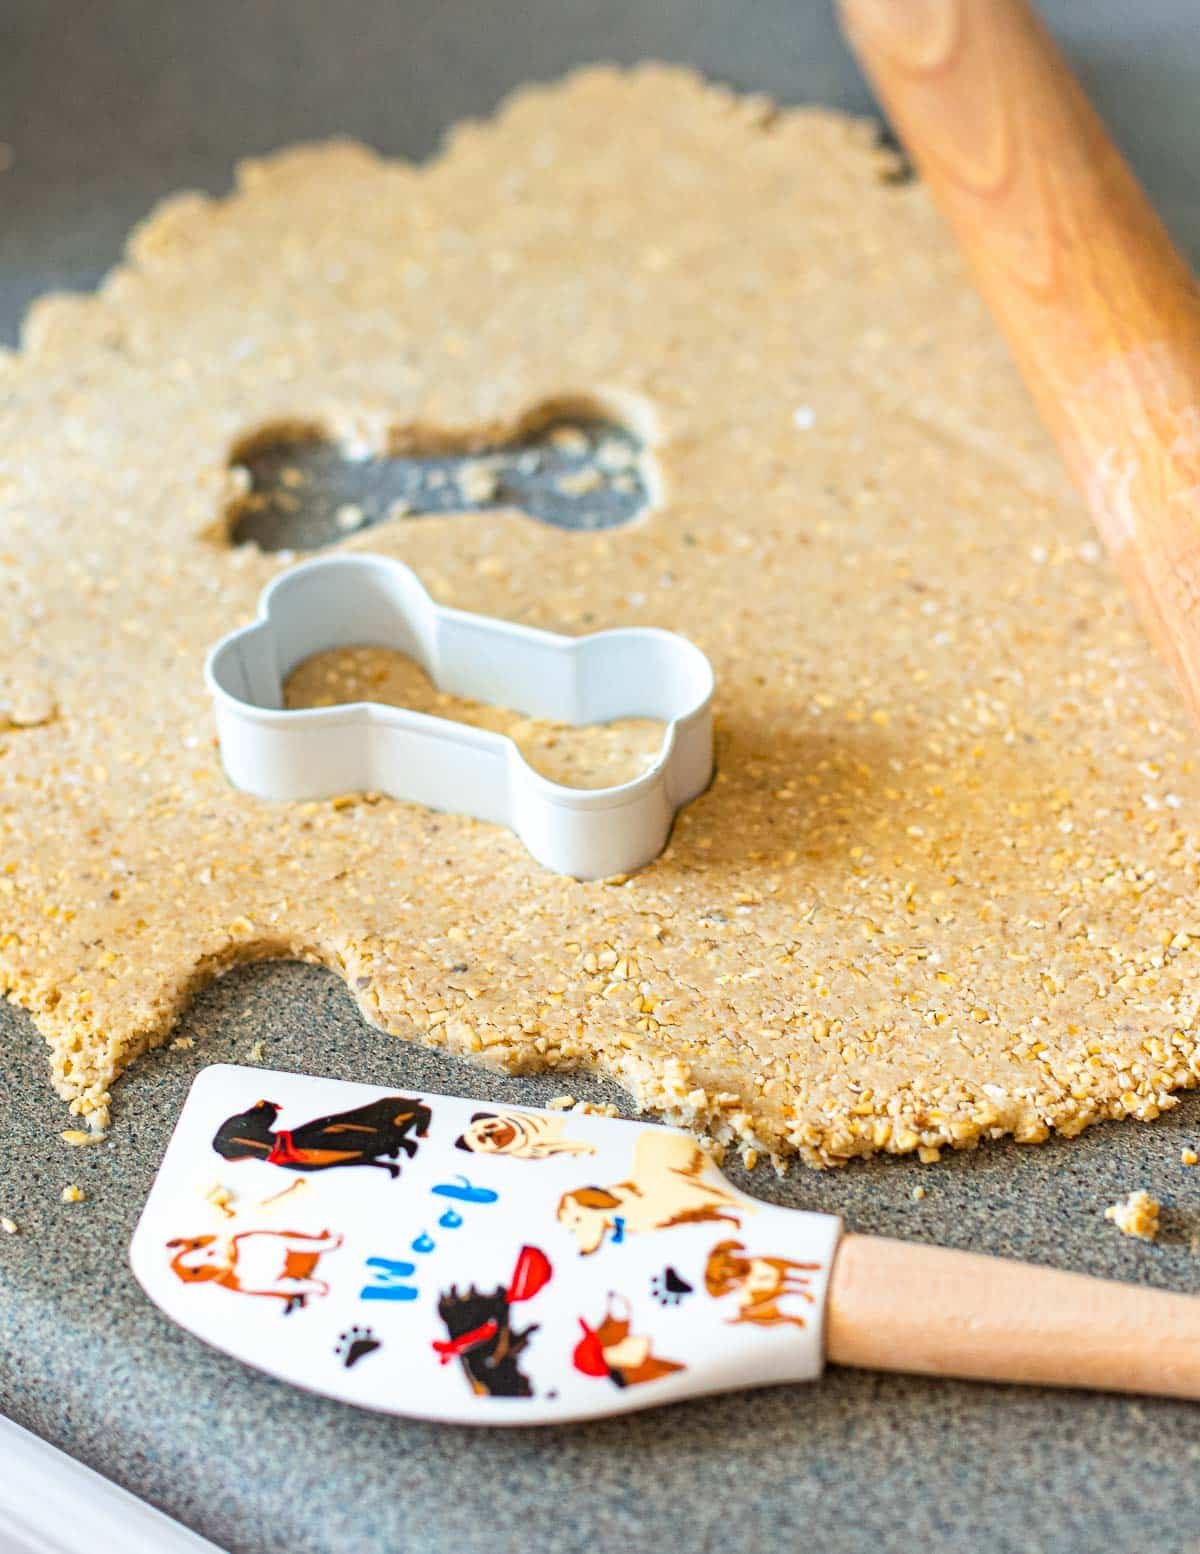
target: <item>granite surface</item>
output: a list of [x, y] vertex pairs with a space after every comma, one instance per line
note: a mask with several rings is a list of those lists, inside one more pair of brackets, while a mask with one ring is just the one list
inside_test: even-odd
[[[740, 1551], [860, 1554], [931, 1544], [1035, 1554], [1107, 1549], [1157, 1554], [1200, 1548], [1200, 1415], [1193, 1406], [831, 1371], [820, 1384], [705, 1400], [588, 1426], [487, 1434], [372, 1416], [293, 1391], [208, 1350], [167, 1323], [138, 1293], [125, 1264], [129, 1236], [191, 1076], [208, 1061], [245, 1060], [260, 1039], [270, 1066], [535, 1104], [567, 1088], [563, 1079], [501, 1079], [369, 1029], [330, 973], [274, 964], [235, 972], [199, 996], [180, 1028], [195, 1048], [151, 1054], [121, 1084], [110, 1141], [72, 1152], [57, 1137], [67, 1119], [47, 1085], [40, 1040], [22, 1014], [0, 1007], [0, 1212], [20, 1222], [19, 1235], [0, 1238], [0, 1409], [234, 1551], [303, 1550], [307, 1554], [484, 1554], [510, 1549]], [[123, 232], [158, 196], [185, 184], [221, 189], [234, 158], [288, 141], [347, 131], [390, 151], [424, 156], [449, 121], [488, 110], [510, 86], [595, 58], [684, 58], [739, 86], [865, 110], [868, 100], [822, 3], [756, 0], [736, 11], [716, 0], [528, 0], [518, 3], [282, 0], [96, 0], [52, 14], [42, 0], [5, 0], [0, 7], [0, 144], [12, 147], [12, 167], [0, 173], [0, 340], [13, 341], [26, 301], [53, 285], [90, 286], [116, 258]], [[1181, 1167], [1180, 1148], [1200, 1145], [1200, 1097], [1189, 1097], [1155, 1125], [1114, 1124], [1030, 1150], [1001, 1144], [930, 1166], [883, 1160], [832, 1173], [730, 1173], [763, 1197], [841, 1212], [854, 1228], [998, 1253], [1181, 1290], [1200, 1289], [1200, 1170]], [[1200, 38], [1193, 1], [1058, 0], [1044, 7], [1183, 247], [1200, 255], [1200, 203], [1191, 174], [1200, 148]], [[1159, 1246], [1126, 1241], [1102, 1217], [1107, 1202], [1144, 1184], [1168, 1205]], [[568, 1086], [579, 1097], [626, 1099], [582, 1075]], [[68, 1181], [85, 1189], [83, 1204], [60, 1203]]]

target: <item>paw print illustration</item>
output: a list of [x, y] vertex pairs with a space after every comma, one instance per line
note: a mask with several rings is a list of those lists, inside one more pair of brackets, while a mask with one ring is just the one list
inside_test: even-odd
[[342, 1362], [344, 1368], [350, 1369], [361, 1359], [379, 1349], [382, 1345], [380, 1340], [376, 1339], [372, 1329], [368, 1327], [353, 1326], [340, 1334], [334, 1349], [335, 1354]]
[[652, 1278], [650, 1286], [652, 1296], [661, 1305], [665, 1307], [678, 1306], [686, 1296], [693, 1292], [693, 1286], [684, 1279], [672, 1266], [668, 1265], [663, 1271]]

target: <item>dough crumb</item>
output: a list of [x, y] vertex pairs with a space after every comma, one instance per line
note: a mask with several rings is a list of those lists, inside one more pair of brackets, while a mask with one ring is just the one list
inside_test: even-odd
[[609, 438], [600, 443], [596, 453], [596, 463], [599, 468], [611, 473], [630, 471], [637, 464], [637, 452], [631, 444], [622, 442], [615, 438]]
[[194, 1038], [181, 1036], [176, 1038], [169, 1043], [171, 1051], [184, 1051], [191, 1050], [195, 1045]]
[[251, 1063], [261, 1063], [265, 1061], [266, 1054], [265, 1049], [265, 1042], [261, 1039], [254, 1042], [250, 1048], [246, 1056], [246, 1060]]
[[5, 1216], [0, 1217], [0, 1229], [4, 1234], [11, 1235], [17, 1234], [19, 1228], [16, 1222], [9, 1217]]
[[71, 1129], [61, 1132], [61, 1138], [66, 1144], [73, 1147], [89, 1146], [103, 1142], [109, 1136], [103, 1131], [93, 1131], [77, 1129]]
[[570, 1108], [573, 1113], [585, 1115], [595, 1115], [613, 1118], [620, 1116], [617, 1107], [612, 1103], [595, 1103], [587, 1101], [574, 1101]]
[[364, 519], [364, 513], [362, 507], [356, 504], [346, 504], [336, 509], [335, 520], [338, 529], [347, 532], [352, 531], [362, 526]]
[[225, 1217], [230, 1218], [234, 1217], [234, 1211], [230, 1206], [235, 1196], [228, 1187], [218, 1181], [211, 1186], [205, 1194], [205, 1201], [220, 1211]]
[[575, 1098], [569, 1094], [565, 1094], [554, 1097], [547, 1102], [547, 1108], [551, 1110], [564, 1111], [573, 1108], [576, 1104]]
[[61, 1195], [61, 1201], [68, 1204], [80, 1202], [84, 1200], [84, 1191], [77, 1185], [71, 1184], [63, 1188]]
[[563, 425], [555, 428], [550, 434], [548, 440], [555, 448], [568, 453], [581, 456], [587, 452], [589, 445], [588, 438], [581, 428], [569, 425]]
[[485, 462], [477, 461], [465, 465], [458, 471], [457, 481], [462, 499], [472, 505], [484, 505], [494, 500], [497, 493], [499, 482], [495, 468]]
[[1188, 1167], [1195, 1166], [1200, 1158], [1195, 1150], [1190, 1147], [1184, 1147], [1180, 1153], [1180, 1161], [1183, 1166]]
[[1156, 1240], [1160, 1227], [1159, 1218], [1161, 1205], [1146, 1190], [1136, 1190], [1129, 1193], [1125, 1199], [1111, 1205], [1105, 1211], [1105, 1218], [1115, 1223], [1122, 1234], [1149, 1241]]
[[566, 474], [560, 477], [556, 483], [558, 489], [562, 494], [572, 496], [584, 495], [595, 491], [604, 485], [604, 478], [599, 470], [592, 468]]
[[911, 1194], [913, 1200], [919, 1202], [925, 1199], [927, 1195], [927, 1190], [923, 1185], [918, 1185], [913, 1187]]
[[10, 694], [0, 706], [0, 730], [43, 727], [56, 720], [58, 709], [53, 697], [43, 689], [36, 686], [23, 688], [15, 694]]

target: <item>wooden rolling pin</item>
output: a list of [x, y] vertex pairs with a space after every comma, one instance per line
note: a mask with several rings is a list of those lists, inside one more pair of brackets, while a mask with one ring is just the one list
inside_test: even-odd
[[1200, 290], [1043, 25], [1024, 0], [840, 0], [844, 31], [941, 211], [954, 231], [1042, 414], [1159, 648], [1171, 664], [1194, 718], [1200, 713]]

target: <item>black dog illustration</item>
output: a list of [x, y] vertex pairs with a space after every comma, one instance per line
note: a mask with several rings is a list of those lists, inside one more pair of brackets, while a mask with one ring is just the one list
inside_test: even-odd
[[[417, 1140], [426, 1136], [432, 1117], [430, 1108], [418, 1099], [398, 1095], [386, 1097], [346, 1112], [319, 1118], [293, 1129], [271, 1130], [281, 1108], [272, 1102], [261, 1100], [244, 1113], [231, 1116], [220, 1126], [213, 1140], [213, 1149], [227, 1160], [259, 1159], [296, 1171], [311, 1172], [346, 1166], [373, 1166], [386, 1170], [393, 1179], [400, 1174], [400, 1166], [390, 1163], [402, 1149], [410, 1159], [417, 1153]], [[415, 1131], [416, 1139], [407, 1137]]]
[[540, 1324], [516, 1331], [511, 1326], [511, 1306], [534, 1297], [550, 1279], [552, 1270], [548, 1259], [537, 1247], [523, 1246], [508, 1287], [499, 1286], [489, 1293], [480, 1292], [473, 1283], [467, 1291], [460, 1293], [455, 1285], [440, 1297], [437, 1309], [449, 1335], [448, 1341], [435, 1341], [433, 1346], [444, 1365], [457, 1357], [475, 1396], [526, 1398], [533, 1396], [532, 1384], [517, 1363]]

